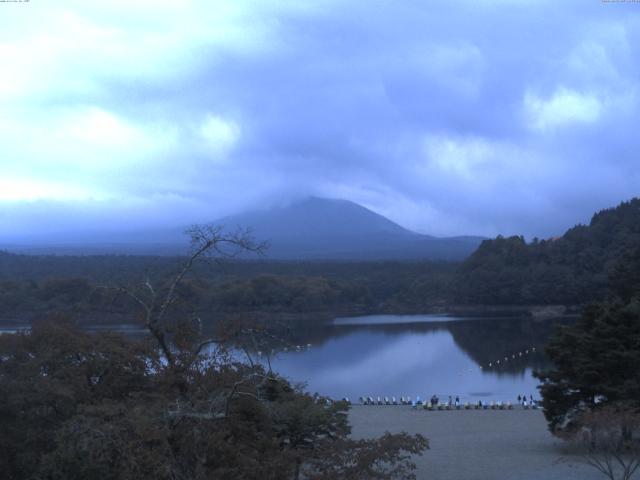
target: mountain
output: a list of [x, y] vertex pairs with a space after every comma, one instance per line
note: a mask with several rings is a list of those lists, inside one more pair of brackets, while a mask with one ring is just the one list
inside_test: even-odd
[[589, 225], [578, 225], [568, 230], [563, 236], [545, 240], [536, 240], [528, 244], [523, 237], [498, 238], [484, 241], [476, 251], [460, 265], [455, 283], [455, 303], [509, 304], [579, 304], [600, 299], [609, 295], [628, 296], [635, 293], [634, 289], [640, 288], [640, 199], [635, 198], [616, 207], [603, 210], [593, 215]]
[[250, 227], [256, 239], [267, 240], [270, 245], [267, 257], [278, 259], [334, 259], [357, 260], [406, 260], [419, 259], [460, 260], [471, 254], [483, 239], [479, 237], [461, 237], [439, 238], [413, 232], [362, 206], [350, 201], [312, 197], [283, 207], [245, 213], [224, 218], [216, 222], [231, 228], [238, 226]]
[[[232, 230], [239, 226], [251, 228], [256, 241], [267, 241], [270, 245], [266, 258], [296, 260], [303, 259], [352, 260], [462, 260], [472, 253], [483, 239], [479, 237], [463, 237], [439, 238], [415, 233], [364, 207], [350, 201], [310, 197], [305, 200], [284, 206], [244, 213], [219, 219], [214, 222]], [[71, 234], [60, 233], [43, 238], [23, 239], [0, 245], [0, 249], [29, 254], [87, 255], [104, 254], [157, 255], [181, 255], [187, 251], [188, 243], [184, 233], [186, 227], [182, 228], [121, 232], [78, 232]]]

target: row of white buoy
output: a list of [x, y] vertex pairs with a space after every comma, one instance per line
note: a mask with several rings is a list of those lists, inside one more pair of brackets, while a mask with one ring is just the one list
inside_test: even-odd
[[[309, 343], [305, 345], [299, 345], [291, 346], [291, 351], [295, 351], [299, 352], [305, 349], [307, 350], [311, 348], [312, 345], [313, 344]], [[289, 351], [289, 347], [285, 346], [283, 349], [284, 352], [288, 352]]]
[[[500, 365], [502, 363], [506, 363], [510, 360], [515, 360], [523, 356], [536, 352], [535, 346], [530, 348], [510, 355], [505, 356], [503, 359], [499, 359], [488, 363], [489, 368]], [[285, 346], [283, 349], [284, 352], [288, 352], [290, 350], [299, 352], [306, 349], [307, 350], [311, 348], [312, 344], [310, 343], [304, 345], [299, 345], [291, 346], [290, 348]], [[264, 353], [260, 350], [256, 352], [260, 357]], [[272, 349], [271, 354], [275, 353]], [[480, 369], [483, 369], [483, 366], [480, 366]]]
[[[492, 362], [489, 362], [487, 366], [490, 368], [506, 363], [511, 360], [515, 360], [531, 353], [536, 353], [536, 347], [530, 347], [532, 348], [509, 355], [505, 356], [503, 359], [499, 359]], [[484, 367], [480, 366], [480, 370]]]
[[[288, 352], [289, 350], [299, 352], [305, 350], [309, 350], [312, 346], [311, 342], [305, 345], [297, 345], [289, 347], [285, 346], [284, 348], [283, 346], [283, 352]], [[259, 350], [256, 352], [258, 356], [263, 356], [263, 351]], [[276, 352], [272, 349], [270, 353], [272, 355]]]

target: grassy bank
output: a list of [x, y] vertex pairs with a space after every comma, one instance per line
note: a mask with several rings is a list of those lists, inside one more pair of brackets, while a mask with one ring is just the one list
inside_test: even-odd
[[550, 435], [541, 411], [516, 409], [510, 411], [486, 410], [434, 411], [414, 410], [409, 407], [371, 407], [355, 405], [351, 409], [349, 416], [355, 438], [371, 438], [388, 431], [394, 433], [405, 431], [411, 433], [421, 433], [429, 438], [431, 449], [417, 459], [417, 479], [444, 480], [595, 480], [602, 478], [599, 473], [580, 462], [580, 458], [567, 454], [563, 443]]

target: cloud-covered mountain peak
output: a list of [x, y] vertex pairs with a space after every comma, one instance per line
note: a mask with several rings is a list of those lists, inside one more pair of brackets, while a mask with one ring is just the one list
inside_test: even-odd
[[251, 228], [256, 240], [266, 240], [270, 245], [267, 255], [272, 258], [295, 259], [299, 258], [350, 259], [355, 260], [374, 259], [460, 259], [470, 254], [480, 241], [476, 237], [456, 238], [437, 238], [413, 232], [356, 203], [345, 200], [310, 197], [300, 201], [263, 210], [249, 212], [224, 218], [218, 222], [231, 229], [237, 226]]

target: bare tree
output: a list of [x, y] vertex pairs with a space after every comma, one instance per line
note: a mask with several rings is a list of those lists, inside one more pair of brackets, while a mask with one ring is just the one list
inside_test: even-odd
[[[264, 254], [268, 244], [256, 242], [253, 238], [249, 229], [238, 229], [232, 232], [226, 231], [223, 226], [207, 224], [193, 226], [186, 231], [191, 240], [191, 248], [187, 258], [170, 279], [167, 286], [163, 288], [153, 284], [148, 277], [142, 284], [131, 286], [117, 286], [117, 290], [132, 299], [142, 309], [144, 320], [144, 326], [150, 332], [157, 342], [159, 347], [169, 366], [175, 366], [176, 360], [174, 353], [171, 348], [167, 337], [169, 332], [167, 314], [178, 298], [176, 290], [181, 283], [199, 260], [207, 259], [217, 261], [236, 258], [242, 254], [251, 253], [259, 255]], [[196, 357], [207, 345], [220, 341], [215, 338], [202, 338], [195, 344], [191, 353]]]
[[[366, 478], [415, 479], [415, 465], [411, 460], [411, 454], [419, 454], [429, 446], [427, 440], [420, 435], [386, 435], [378, 439], [354, 441], [347, 438], [350, 431], [346, 413], [348, 406], [345, 402], [334, 402], [327, 398], [306, 394], [272, 371], [270, 357], [271, 347], [283, 344], [292, 347], [287, 342], [251, 319], [237, 319], [222, 323], [218, 337], [204, 338], [199, 331], [191, 333], [188, 324], [176, 329], [169, 340], [172, 307], [178, 299], [178, 287], [199, 260], [210, 259], [217, 261], [236, 257], [244, 253], [262, 254], [266, 248], [265, 243], [255, 243], [248, 230], [239, 230], [229, 235], [220, 226], [195, 226], [188, 230], [192, 242], [190, 254], [174, 275], [162, 287], [153, 285], [149, 279], [132, 288], [123, 286], [117, 289], [138, 304], [144, 314], [144, 324], [157, 342], [179, 394], [166, 413], [175, 427], [186, 422], [198, 426], [195, 430], [215, 432], [208, 422], [216, 422], [220, 425], [235, 425], [234, 415], [269, 418], [282, 454], [277, 458], [293, 460], [293, 478], [346, 478], [357, 480]], [[223, 356], [211, 363], [211, 358], [204, 358], [201, 354], [211, 343], [221, 346], [215, 351], [242, 351], [247, 359], [244, 363]], [[266, 360], [266, 366], [257, 360], [254, 354]]]
[[[148, 279], [133, 286], [105, 287], [127, 295], [139, 306], [146, 327], [157, 344], [141, 346], [116, 337], [106, 344], [84, 334], [71, 338], [83, 356], [87, 351], [104, 363], [87, 370], [76, 365], [78, 354], [53, 355], [41, 337], [26, 346], [20, 337], [17, 344], [29, 354], [17, 355], [9, 373], [23, 362], [23, 386], [7, 405], [17, 407], [4, 417], [8, 420], [22, 415], [36, 364], [40, 368], [53, 357], [67, 370], [60, 377], [72, 387], [78, 390], [76, 405], [91, 407], [69, 408], [67, 417], [58, 422], [61, 412], [47, 406], [60, 395], [55, 381], [44, 381], [43, 406], [36, 402], [34, 411], [46, 410], [52, 421], [30, 421], [18, 425], [57, 425], [48, 432], [49, 439], [60, 440], [53, 450], [43, 447], [49, 461], [45, 478], [87, 478], [86, 474], [70, 477], [66, 471], [100, 471], [129, 478], [159, 478], [175, 480], [191, 478], [282, 478], [326, 480], [336, 478], [359, 480], [372, 478], [415, 479], [413, 455], [419, 455], [429, 445], [422, 435], [387, 434], [379, 439], [353, 440], [349, 438], [348, 404], [308, 393], [279, 376], [256, 359], [262, 350], [266, 355], [279, 339], [260, 324], [248, 318], [241, 322], [231, 321], [214, 337], [206, 338], [193, 322], [177, 320], [184, 317], [182, 308], [171, 308], [181, 298], [179, 286], [198, 261], [207, 258], [233, 258], [244, 252], [261, 253], [266, 246], [254, 242], [246, 230], [227, 235], [220, 227], [204, 226], [191, 228], [192, 251], [172, 276], [160, 282]], [[103, 388], [86, 387], [96, 371], [98, 375], [111, 375]], [[67, 353], [70, 334], [68, 329], [56, 338]], [[0, 375], [0, 379], [11, 379], [7, 392], [14, 392], [13, 375]], [[201, 354], [212, 342], [220, 345], [206, 355]], [[237, 354], [244, 350], [248, 359], [244, 362]], [[64, 388], [63, 406], [70, 401]], [[90, 458], [79, 466], [77, 458]]]
[[636, 410], [624, 405], [614, 404], [598, 409], [584, 412], [579, 419], [579, 429], [573, 432], [569, 439], [576, 452], [581, 455], [585, 463], [597, 470], [610, 480], [630, 480], [640, 467], [640, 442], [637, 436], [640, 431], [640, 415]]

